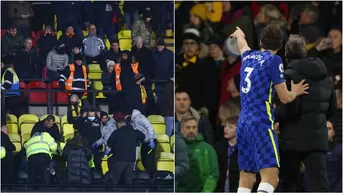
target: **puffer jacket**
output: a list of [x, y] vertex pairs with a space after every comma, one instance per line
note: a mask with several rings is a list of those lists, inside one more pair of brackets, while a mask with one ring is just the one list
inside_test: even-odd
[[48, 53], [47, 57], [46, 62], [47, 69], [51, 71], [63, 71], [63, 70], [68, 64], [68, 55], [66, 53], [62, 54], [58, 54], [56, 50], [54, 49], [53, 49]]
[[102, 137], [98, 140], [96, 142], [97, 145], [99, 146], [103, 144], [105, 144], [107, 147], [107, 142], [109, 138], [114, 130], [117, 130], [117, 128], [115, 120], [113, 118], [109, 118], [111, 119], [105, 124], [107, 125], [103, 125], [103, 123], [101, 123], [101, 133]]
[[88, 163], [91, 158], [92, 154], [92, 150], [89, 148], [84, 144], [78, 144], [72, 140], [68, 140], [67, 144], [64, 149], [63, 151], [63, 155], [67, 158], [67, 165], [68, 163], [67, 169], [68, 183], [71, 184], [91, 184], [92, 182], [92, 173]]
[[84, 50], [84, 55], [87, 56], [91, 57], [95, 57], [100, 55], [103, 49], [104, 51], [105, 47], [103, 40], [99, 38], [95, 35], [89, 35], [83, 40]]
[[151, 124], [145, 116], [141, 114], [141, 112], [135, 109], [134, 109], [131, 116], [131, 124], [135, 130], [139, 130], [140, 131], [145, 135], [145, 139], [144, 142], [148, 142], [150, 140], [156, 139], [157, 137], [157, 136]]

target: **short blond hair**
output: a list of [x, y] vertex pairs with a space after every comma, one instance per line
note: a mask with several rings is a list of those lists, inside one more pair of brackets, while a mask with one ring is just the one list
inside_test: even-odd
[[184, 116], [183, 116], [181, 121], [180, 124], [181, 128], [183, 128], [184, 124], [189, 121], [193, 120], [197, 122], [197, 120], [193, 115], [189, 114], [188, 114]]
[[237, 122], [240, 112], [240, 105], [234, 102], [230, 101], [226, 102], [225, 102], [220, 106], [219, 111], [219, 116], [220, 120], [224, 123], [229, 122]]

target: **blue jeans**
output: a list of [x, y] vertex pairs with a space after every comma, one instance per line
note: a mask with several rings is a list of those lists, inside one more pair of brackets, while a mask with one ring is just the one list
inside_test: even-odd
[[[168, 29], [174, 29], [174, 4], [172, 1], [171, 3], [167, 2], [169, 3], [164, 3], [161, 8], [161, 22], [160, 26], [163, 33]], [[172, 24], [171, 28], [168, 27], [168, 14], [170, 14], [170, 16]]]
[[110, 42], [116, 39], [117, 35], [117, 24], [110, 24], [108, 25], [103, 26], [105, 27], [99, 28], [98, 29], [98, 33], [100, 38], [104, 40], [105, 35], [105, 33]]
[[173, 135], [174, 133], [174, 117], [172, 116], [169, 117], [168, 115], [166, 118], [165, 116], [166, 128], [166, 133], [169, 137]]
[[124, 18], [126, 26], [127, 29], [130, 30], [131, 30], [131, 26], [137, 21], [138, 21], [140, 17], [138, 11], [139, 10], [135, 11], [134, 13], [124, 13]]

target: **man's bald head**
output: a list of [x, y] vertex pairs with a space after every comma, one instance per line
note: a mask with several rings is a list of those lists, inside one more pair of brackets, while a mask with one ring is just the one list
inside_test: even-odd
[[89, 34], [96, 35], [96, 26], [93, 24], [89, 24], [88, 28]]

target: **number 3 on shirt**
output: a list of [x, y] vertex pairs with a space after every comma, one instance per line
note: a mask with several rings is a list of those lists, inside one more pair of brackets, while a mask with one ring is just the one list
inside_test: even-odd
[[247, 67], [244, 69], [244, 73], [245, 72], [247, 73], [244, 79], [244, 80], [246, 83], [246, 87], [242, 86], [241, 90], [242, 90], [243, 93], [247, 93], [249, 92], [251, 87], [251, 83], [250, 76], [254, 69], [255, 68]]

